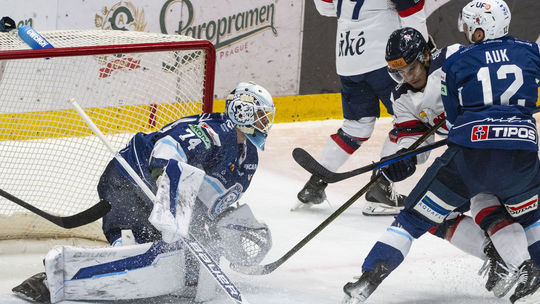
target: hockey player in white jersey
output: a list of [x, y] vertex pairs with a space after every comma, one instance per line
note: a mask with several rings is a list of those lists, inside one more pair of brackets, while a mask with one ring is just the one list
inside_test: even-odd
[[[319, 13], [324, 16], [337, 17], [336, 52], [336, 68], [340, 78], [343, 115], [345, 119], [342, 126], [328, 140], [322, 152], [320, 163], [331, 171], [336, 171], [372, 134], [376, 119], [380, 116], [379, 99], [383, 102], [389, 113], [393, 114], [390, 93], [396, 84], [387, 73], [384, 53], [387, 37], [395, 30], [405, 26], [417, 28], [427, 38], [427, 29], [425, 23], [424, 0], [394, 0], [390, 1], [372, 0], [359, 1], [345, 0], [314, 0]], [[390, 181], [383, 178], [366, 193], [367, 204], [362, 212], [366, 215], [395, 215], [402, 207], [403, 196], [396, 193]], [[326, 199], [325, 189], [328, 184], [313, 175], [297, 195], [300, 202], [307, 204], [319, 204]], [[386, 142], [383, 151], [393, 144]]]
[[185, 117], [165, 126], [157, 132], [136, 134], [120, 154], [156, 195], [155, 203], [147, 198], [115, 158], [111, 161], [101, 177], [98, 187], [99, 196], [111, 203], [111, 211], [103, 218], [103, 231], [111, 247], [95, 248], [56, 246], [45, 257], [45, 272], [35, 275], [13, 289], [18, 296], [40, 302], [71, 300], [111, 300], [145, 298], [166, 295], [188, 298], [194, 301], [205, 301], [215, 296], [217, 284], [207, 271], [201, 270], [198, 261], [179, 239], [189, 233], [195, 236], [205, 247], [217, 262], [221, 256], [234, 264], [246, 266], [258, 264], [272, 247], [269, 227], [255, 218], [248, 205], [239, 205], [239, 200], [250, 184], [258, 164], [258, 149], [263, 150], [266, 137], [273, 124], [275, 108], [270, 94], [262, 86], [251, 83], [241, 83], [227, 96], [225, 113], [211, 113]]

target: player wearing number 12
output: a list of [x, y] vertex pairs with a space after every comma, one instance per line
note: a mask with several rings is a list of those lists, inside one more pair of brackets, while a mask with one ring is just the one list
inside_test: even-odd
[[537, 205], [540, 192], [540, 161], [538, 155], [538, 137], [535, 120], [532, 115], [538, 98], [538, 85], [540, 78], [540, 55], [537, 43], [518, 40], [507, 35], [511, 13], [503, 0], [474, 0], [463, 7], [460, 25], [472, 44], [459, 50], [446, 59], [442, 67], [441, 95], [450, 128], [448, 136], [448, 149], [427, 170], [405, 201], [405, 208], [370, 251], [364, 262], [360, 279], [345, 285], [345, 303], [354, 304], [364, 302], [389, 274], [402, 263], [414, 240], [436, 225], [444, 221], [450, 213], [470, 201], [472, 215], [475, 221], [489, 236], [495, 248], [508, 268], [510, 275], [515, 277], [518, 283], [510, 299], [511, 303], [540, 303], [540, 210]]

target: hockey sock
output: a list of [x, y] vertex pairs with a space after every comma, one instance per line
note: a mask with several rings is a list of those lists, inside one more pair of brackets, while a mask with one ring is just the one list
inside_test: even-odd
[[383, 234], [371, 250], [365, 260], [362, 267], [362, 271], [373, 270], [376, 264], [381, 263], [381, 262], [387, 265], [390, 269], [392, 271], [400, 265], [410, 250], [414, 238], [404, 229], [400, 227], [399, 223], [394, 222]]
[[487, 232], [497, 251], [506, 264], [517, 268], [526, 260], [530, 259], [531, 257], [526, 249], [528, 247], [527, 240], [524, 229], [520, 224], [508, 221], [500, 221], [489, 228]]
[[540, 219], [532, 224], [524, 228], [528, 243], [528, 250], [536, 266], [540, 268]]
[[459, 215], [456, 219], [451, 221], [450, 225], [443, 229], [444, 235], [441, 236], [457, 248], [469, 254], [477, 257], [483, 260], [487, 257], [483, 251], [486, 239], [484, 231], [480, 227], [476, 225], [471, 217], [463, 215]]
[[322, 152], [321, 159], [320, 163], [326, 168], [331, 171], [335, 171], [344, 164], [351, 154], [352, 154], [360, 147], [362, 143], [369, 138], [358, 138], [351, 136], [347, 134], [340, 128], [336, 134], [332, 134], [328, 140]]

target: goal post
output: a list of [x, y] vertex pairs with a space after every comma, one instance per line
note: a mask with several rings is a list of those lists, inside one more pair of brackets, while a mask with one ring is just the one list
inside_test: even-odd
[[[50, 213], [60, 215], [72, 215], [88, 208], [99, 201], [96, 188], [101, 174], [112, 157], [69, 104], [68, 100], [75, 99], [104, 133], [115, 149], [121, 150], [135, 133], [156, 131], [163, 126], [184, 116], [212, 111], [215, 65], [215, 49], [210, 42], [184, 36], [122, 31], [83, 30], [79, 31], [53, 31], [40, 33], [56, 48], [31, 50], [14, 33], [0, 33], [0, 188]], [[7, 200], [0, 198], [0, 239], [71, 237], [104, 240], [100, 221], [78, 228], [68, 230], [57, 227]]]

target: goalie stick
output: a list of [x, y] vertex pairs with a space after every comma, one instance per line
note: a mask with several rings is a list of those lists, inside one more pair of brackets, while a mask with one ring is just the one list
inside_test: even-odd
[[[279, 259], [271, 263], [264, 265], [249, 266], [231, 265], [231, 268], [242, 273], [252, 275], [265, 275], [271, 273], [285, 262], [333, 221], [359, 198], [363, 195], [382, 177], [380, 173], [378, 174], [341, 206], [292, 248]], [[443, 125], [446, 119], [442, 119], [413, 143], [406, 151], [412, 151], [422, 144], [425, 140], [435, 133], [438, 128]]]
[[[205, 267], [228, 296], [233, 303], [240, 304], [249, 303], [242, 296], [239, 289], [235, 286], [225, 273], [221, 269], [218, 264], [211, 256], [201, 243], [189, 232], [186, 238], [181, 238], [181, 240], [197, 258], [201, 264]], [[103, 134], [91, 119], [74, 99], [71, 99], [70, 102], [77, 112], [112, 154], [141, 189], [152, 202], [156, 201], [156, 196], [127, 162], [118, 152], [114, 150]]]
[[[0, 196], [5, 198], [34, 213], [59, 226], [64, 228], [69, 229], [85, 225], [97, 220], [105, 215], [111, 208], [109, 202], [103, 200], [91, 207], [77, 214], [63, 217], [53, 215], [44, 211], [1, 189], [0, 190]], [[51, 44], [29, 26], [25, 25], [19, 29], [18, 34], [21, 39], [33, 49], [53, 48]], [[14, 24], [6, 28], [6, 22], [13, 22], [12, 18], [4, 17], [1, 21], [6, 32], [15, 29]], [[0, 68], [0, 77], [2, 77], [4, 67], [3, 62]]]
[[93, 206], [77, 214], [63, 217], [61, 216], [56, 216], [46, 212], [28, 203], [1, 189], [0, 190], [0, 196], [5, 198], [34, 213], [63, 228], [69, 229], [85, 225], [95, 221], [104, 216], [109, 211], [111, 207], [108, 201], [102, 200]]

